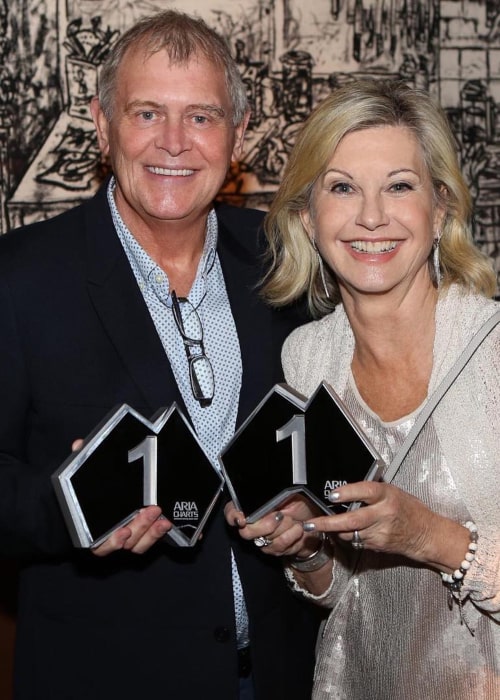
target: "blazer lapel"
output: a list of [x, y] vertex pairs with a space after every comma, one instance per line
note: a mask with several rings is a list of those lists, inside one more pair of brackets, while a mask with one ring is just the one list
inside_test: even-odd
[[[88, 290], [96, 311], [116, 351], [153, 413], [175, 401], [187, 417], [188, 414], [174, 378], [172, 370], [124, 251], [114, 228], [104, 186], [86, 208]], [[243, 368], [243, 374], [239, 405], [238, 424], [243, 420], [281, 377], [279, 351], [283, 337], [283, 326], [276, 315], [259, 299], [256, 287], [260, 279], [261, 270], [256, 260], [259, 253], [256, 241], [255, 220], [248, 220], [243, 209], [239, 211], [229, 223], [219, 216], [219, 234], [218, 251], [239, 339]], [[237, 237], [231, 232], [236, 224], [239, 228]]]
[[170, 405], [174, 400], [184, 408], [170, 365], [124, 251], [115, 231], [106, 198], [105, 187], [88, 207], [87, 225], [88, 257], [87, 262], [89, 295], [106, 331], [118, 354], [153, 412]]
[[[257, 253], [255, 228], [249, 229], [247, 235], [248, 247], [241, 244], [240, 240], [246, 238], [239, 236], [237, 241], [228, 228], [219, 218], [219, 243], [218, 250], [229, 299], [238, 334], [243, 368], [242, 384], [239, 403], [238, 424], [251, 412], [277, 381], [275, 372], [280, 366], [275, 360], [277, 353], [273, 344], [274, 333], [272, 311], [263, 304], [258, 295], [257, 285], [260, 279], [260, 267], [256, 262]], [[240, 218], [244, 221], [243, 211]]]

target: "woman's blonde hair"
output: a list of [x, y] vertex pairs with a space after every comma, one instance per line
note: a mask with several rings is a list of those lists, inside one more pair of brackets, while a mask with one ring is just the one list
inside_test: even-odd
[[[492, 261], [474, 245], [470, 226], [471, 199], [468, 187], [461, 173], [457, 156], [457, 145], [444, 112], [424, 91], [413, 89], [400, 81], [390, 80], [355, 80], [337, 89], [316, 107], [301, 128], [285, 169], [284, 176], [265, 220], [265, 230], [269, 242], [270, 269], [263, 282], [262, 293], [268, 301], [277, 306], [285, 305], [306, 294], [310, 312], [316, 317], [329, 313], [340, 300], [339, 289], [334, 275], [325, 265], [324, 276], [329, 293], [327, 297], [321, 274], [319, 257], [302, 223], [300, 213], [310, 208], [314, 185], [325, 170], [341, 139], [348, 133], [379, 126], [403, 126], [412, 132], [420, 145], [425, 163], [431, 178], [436, 199], [445, 210], [441, 231], [440, 249], [441, 289], [455, 282], [486, 296], [494, 296], [496, 284]], [[431, 273], [434, 277], [431, 260]]]

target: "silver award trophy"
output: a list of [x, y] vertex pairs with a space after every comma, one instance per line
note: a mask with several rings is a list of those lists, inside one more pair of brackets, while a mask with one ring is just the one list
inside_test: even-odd
[[143, 506], [160, 505], [163, 514], [174, 525], [164, 538], [177, 546], [194, 546], [223, 487], [223, 477], [210, 462], [186, 418], [174, 403], [169, 409], [163, 410], [150, 422], [126, 404], [112, 410], [84, 441], [83, 447], [68, 458], [52, 476], [52, 481], [74, 545], [78, 547], [95, 547], [104, 541], [114, 530], [130, 521]]
[[219, 458], [230, 494], [237, 507], [244, 512], [248, 522], [252, 522], [283, 505], [293, 494], [302, 493], [326, 513], [340, 512], [349, 506], [332, 504], [328, 499], [329, 492], [341, 484], [369, 479], [379, 479], [385, 465], [382, 459], [333, 389], [323, 381], [308, 401], [285, 384], [275, 385], [242, 425], [221, 453]]

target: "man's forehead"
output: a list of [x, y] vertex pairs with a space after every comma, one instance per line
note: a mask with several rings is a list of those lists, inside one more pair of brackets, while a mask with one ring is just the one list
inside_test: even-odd
[[187, 67], [196, 64], [201, 66], [207, 65], [216, 73], [224, 74], [224, 69], [214, 58], [199, 50], [190, 52], [187, 56], [178, 56], [173, 50], [169, 52], [169, 45], [158, 48], [153, 48], [144, 43], [138, 45], [129, 47], [122, 58], [121, 64], [136, 61], [145, 65], [152, 57], [164, 57], [169, 66], [176, 67]]

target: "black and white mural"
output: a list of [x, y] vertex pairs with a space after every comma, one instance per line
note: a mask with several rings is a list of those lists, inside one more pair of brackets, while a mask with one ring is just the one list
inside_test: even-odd
[[0, 234], [24, 223], [51, 216], [91, 195], [104, 175], [87, 103], [96, 90], [101, 62], [120, 33], [139, 17], [171, 6], [201, 16], [227, 39], [241, 68], [253, 110], [243, 161], [230, 173], [222, 196], [236, 203], [265, 209], [275, 190], [299, 125], [318, 101], [352, 76], [396, 77], [428, 90], [445, 106], [457, 137], [464, 171], [471, 186], [475, 203], [475, 235], [479, 244], [494, 258], [500, 278], [500, 183], [498, 163], [500, 159], [500, 2], [494, 0], [287, 0], [0, 0]]

